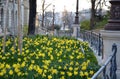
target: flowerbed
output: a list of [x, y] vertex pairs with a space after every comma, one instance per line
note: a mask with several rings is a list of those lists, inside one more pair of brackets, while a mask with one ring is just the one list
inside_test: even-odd
[[[44, 36], [33, 36], [29, 37], [24, 37], [23, 42], [22, 54], [18, 53], [20, 51], [18, 50], [17, 49], [17, 39], [15, 39], [15, 43], [13, 43], [13, 39], [11, 38], [7, 38], [6, 44], [6, 48], [5, 53], [3, 53], [2, 46], [2, 39], [0, 39], [0, 79], [90, 79], [90, 78], [95, 72], [99, 67], [97, 63], [96, 59], [93, 54], [93, 53], [90, 48], [89, 48], [87, 43], [78, 41], [79, 40], [69, 38], [61, 37], [63, 38]], [[84, 54], [81, 48], [80, 47], [82, 46], [85, 52]]]

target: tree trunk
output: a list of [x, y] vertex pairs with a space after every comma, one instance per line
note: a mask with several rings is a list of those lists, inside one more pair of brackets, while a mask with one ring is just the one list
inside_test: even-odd
[[42, 16], [42, 30], [44, 26], [44, 11], [43, 9]]
[[35, 25], [36, 13], [36, 0], [29, 0], [29, 24], [28, 31], [28, 35], [34, 35], [35, 31]]
[[95, 8], [95, 1], [97, 0], [91, 0], [91, 13], [90, 26], [91, 31], [94, 27], [95, 25], [95, 11], [96, 13]]
[[18, 0], [18, 49], [20, 54], [22, 54], [22, 26], [21, 21], [22, 23], [21, 18], [21, 0]]
[[45, 10], [45, 0], [43, 0], [42, 7], [42, 30], [44, 26], [44, 18], [45, 14], [44, 16]]

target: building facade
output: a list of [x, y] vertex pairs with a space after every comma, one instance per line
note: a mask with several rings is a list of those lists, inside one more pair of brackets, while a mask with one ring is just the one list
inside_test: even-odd
[[29, 18], [29, 0], [23, 0], [24, 8], [24, 26], [28, 26]]
[[[2, 33], [4, 31], [4, 27], [8, 28], [7, 29], [7, 33], [8, 32], [13, 35], [17, 34], [18, 30], [17, 28], [18, 26], [18, 5], [17, 0], [8, 0], [8, 3], [7, 2], [7, 0], [0, 0], [0, 32]], [[20, 7], [20, 14], [21, 18], [20, 22], [21, 20], [21, 25], [24, 26], [26, 22], [27, 24], [28, 20], [28, 16], [27, 18], [28, 15], [29, 14], [26, 14], [30, 12], [28, 10], [30, 9], [25, 7], [29, 6], [28, 3], [29, 3], [28, 0], [21, 0]], [[5, 24], [4, 26], [4, 21], [6, 21]], [[7, 8], [6, 7], [7, 4]], [[25, 16], [27, 17], [24, 17]]]

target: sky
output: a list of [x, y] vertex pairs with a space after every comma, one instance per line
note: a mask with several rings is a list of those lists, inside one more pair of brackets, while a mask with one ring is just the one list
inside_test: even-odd
[[[51, 4], [51, 6], [47, 8], [48, 11], [52, 11], [53, 7], [54, 4], [55, 6], [55, 11], [58, 12], [62, 12], [64, 9], [65, 7], [66, 10], [72, 12], [70, 11], [74, 11], [75, 13], [76, 7], [76, 1], [78, 0], [46, 0], [46, 5]], [[87, 2], [90, 0], [79, 0], [79, 10], [87, 9], [90, 8], [90, 2]], [[40, 12], [41, 8], [41, 0], [37, 0], [37, 6], [38, 4], [37, 8], [37, 12]]]

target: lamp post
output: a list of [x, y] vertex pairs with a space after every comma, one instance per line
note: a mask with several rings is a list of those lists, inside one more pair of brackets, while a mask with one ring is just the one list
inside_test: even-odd
[[78, 13], [79, 5], [79, 0], [77, 0], [76, 5], [76, 13], [75, 20], [75, 24], [79, 24], [79, 15], [78, 17], [79, 11]]
[[55, 13], [54, 15], [55, 8], [55, 5], [53, 5], [53, 19], [52, 30], [54, 35], [54, 17]]
[[65, 32], [65, 20], [63, 23], [63, 29]]
[[79, 11], [78, 13], [79, 5], [79, 0], [77, 0], [76, 5], [76, 10], [75, 21], [73, 25], [73, 32], [72, 36], [76, 38], [78, 37], [78, 33], [80, 29], [79, 20]]
[[105, 27], [105, 30], [120, 30], [120, 0], [112, 0], [110, 1], [111, 5], [110, 14], [110, 20], [109, 18], [108, 23]]

